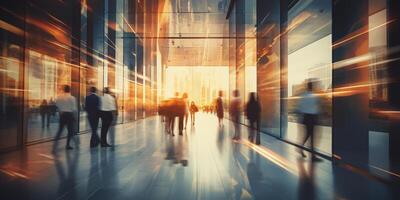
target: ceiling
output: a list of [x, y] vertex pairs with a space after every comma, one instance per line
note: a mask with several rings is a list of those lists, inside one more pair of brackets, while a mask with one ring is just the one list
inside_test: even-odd
[[160, 14], [163, 21], [160, 27], [159, 42], [160, 50], [163, 56], [167, 56], [164, 63], [169, 66], [228, 66], [228, 20], [225, 19], [226, 15], [227, 0], [168, 0], [165, 4]]

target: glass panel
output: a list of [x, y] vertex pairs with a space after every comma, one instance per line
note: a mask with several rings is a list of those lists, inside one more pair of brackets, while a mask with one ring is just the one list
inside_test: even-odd
[[[379, 111], [387, 110], [390, 106], [388, 99], [388, 88], [387, 81], [388, 77], [387, 66], [380, 63], [386, 61], [388, 49], [387, 42], [387, 30], [386, 26], [379, 28], [375, 28], [387, 22], [387, 8], [379, 11], [373, 10], [375, 13], [369, 16], [369, 29], [371, 30], [369, 33], [369, 50], [371, 57], [369, 67], [369, 76], [370, 84], [369, 88], [370, 110], [369, 128], [370, 128], [368, 140], [369, 142], [369, 164], [376, 169], [391, 170], [390, 151], [390, 142], [394, 143], [390, 137], [389, 121], [387, 116], [380, 114]], [[382, 4], [382, 2], [370, 0], [370, 3], [378, 7], [377, 3]], [[379, 8], [387, 6], [383, 4]]]
[[18, 140], [22, 125], [22, 107], [23, 83], [22, 79], [23, 73], [23, 38], [24, 34], [22, 28], [25, 24], [14, 16], [23, 16], [23, 7], [21, 10], [19, 5], [12, 1], [0, 1], [0, 12], [2, 13], [0, 16], [0, 94], [0, 149], [12, 148], [18, 146]]
[[272, 134], [276, 136], [280, 136], [281, 127], [280, 126], [281, 91], [280, 54], [280, 43], [278, 39], [280, 35], [280, 0], [275, 0], [273, 1], [258, 1], [257, 8], [257, 89], [260, 102], [262, 108], [260, 129], [263, 131]]
[[[332, 78], [332, 53], [331, 18], [331, 1], [325, 0], [319, 1], [299, 1], [289, 12], [289, 21], [288, 28], [291, 30], [288, 35], [288, 48], [289, 50], [287, 76], [287, 94], [288, 98], [287, 103], [287, 118], [286, 131], [283, 132], [283, 138], [301, 145], [309, 146], [304, 143], [306, 137], [304, 119], [304, 109], [299, 107], [299, 102], [303, 100], [303, 95], [307, 90], [307, 83], [312, 82], [313, 86], [311, 93], [317, 96], [318, 101], [316, 114], [317, 118], [316, 126], [314, 130], [314, 145], [317, 151], [330, 155], [332, 146], [332, 130], [331, 126], [332, 114], [332, 98], [331, 94]], [[313, 106], [310, 105], [306, 107], [308, 109]], [[307, 32], [312, 34], [303, 34]]]
[[[256, 47], [257, 49], [256, 42], [256, 27], [255, 29], [256, 23], [256, 0], [246, 0], [245, 7], [245, 73], [245, 87], [243, 96], [245, 103], [248, 102], [250, 92], [257, 92], [257, 82], [256, 59]], [[244, 123], [248, 124], [248, 120], [246, 118]]]

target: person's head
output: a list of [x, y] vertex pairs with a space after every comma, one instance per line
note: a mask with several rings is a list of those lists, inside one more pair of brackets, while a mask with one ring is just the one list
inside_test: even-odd
[[182, 98], [186, 99], [187, 97], [188, 99], [188, 94], [187, 93], [183, 93]]
[[249, 101], [254, 102], [256, 101], [256, 93], [254, 92], [250, 92], [249, 97]]
[[175, 97], [179, 97], [179, 92], [175, 92]]
[[42, 102], [42, 104], [47, 104], [47, 100], [45, 99], [43, 99]]
[[193, 101], [192, 100], [191, 105], [195, 105], [195, 102]]
[[221, 97], [223, 96], [223, 91], [221, 89], [218, 93], [218, 96]]
[[71, 90], [69, 85], [64, 85], [63, 90], [65, 93], [70, 93], [70, 89]]
[[91, 93], [96, 93], [97, 92], [97, 88], [96, 87], [92, 87], [89, 89]]
[[233, 93], [234, 98], [235, 97], [239, 97], [240, 93], [239, 94], [239, 90], [234, 90]]
[[104, 88], [104, 93], [106, 94], [110, 94], [110, 89], [107, 87]]

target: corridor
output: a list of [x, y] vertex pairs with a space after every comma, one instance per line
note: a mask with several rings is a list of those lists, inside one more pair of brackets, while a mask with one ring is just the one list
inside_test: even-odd
[[[323, 159], [319, 162], [312, 162], [307, 158], [301, 158], [293, 146], [266, 135], [262, 136], [262, 146], [252, 145], [244, 139], [239, 142], [232, 141], [232, 123], [226, 119], [222, 128], [217, 127], [217, 118], [213, 115], [199, 112], [196, 126], [188, 126], [183, 136], [172, 137], [163, 131], [163, 123], [159, 117], [151, 117], [131, 123], [116, 126], [108, 137], [115, 145], [111, 148], [89, 148], [89, 134], [79, 135], [79, 149], [68, 151], [61, 147], [55, 154], [51, 153], [52, 142], [48, 142], [29, 146], [25, 149], [1, 155], [0, 174], [0, 196], [4, 199], [168, 199], [179, 199], [294, 199], [398, 199], [400, 187], [367, 175], [353, 168], [332, 164], [330, 160]], [[241, 126], [243, 138], [247, 138], [247, 127]]]

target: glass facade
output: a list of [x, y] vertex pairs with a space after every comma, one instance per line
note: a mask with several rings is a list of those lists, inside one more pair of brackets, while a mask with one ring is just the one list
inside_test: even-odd
[[[23, 4], [17, 5], [7, 0], [1, 2], [0, 32], [2, 39], [0, 43], [1, 54], [0, 61], [0, 104], [0, 150], [6, 150], [12, 148], [17, 148], [25, 144], [54, 139], [58, 128], [59, 115], [55, 103], [55, 98], [62, 93], [62, 89], [65, 84], [71, 86], [71, 94], [77, 98], [79, 111], [75, 116], [75, 132], [80, 133], [88, 131], [89, 127], [85, 110], [84, 100], [89, 88], [93, 86], [98, 88], [100, 96], [104, 87], [110, 87], [117, 98], [118, 115], [114, 123], [124, 123], [135, 120], [146, 115], [154, 115], [157, 99], [157, 77], [154, 73], [157, 63], [153, 61], [146, 61], [144, 50], [147, 46], [142, 42], [145, 31], [152, 32], [156, 29], [157, 23], [154, 18], [148, 23], [155, 23], [154, 27], [145, 27], [144, 13], [149, 12], [154, 5], [150, 2], [121, 0], [83, 1], [78, 0], [70, 1], [44, 1], [28, 0]], [[147, 54], [155, 55], [147, 59], [157, 60], [156, 48], [148, 47]], [[147, 68], [144, 73], [144, 63], [150, 63]]]
[[[354, 1], [306, 0], [238, 0], [203, 1], [173, 0], [169, 1], [113, 0], [77, 0], [65, 1], [43, 0], [24, 0], [18, 6], [10, 0], [2, 0], [0, 4], [0, 130], [0, 150], [18, 149], [23, 145], [54, 139], [58, 126], [59, 115], [54, 101], [61, 93], [64, 85], [72, 86], [72, 94], [78, 101], [78, 111], [75, 115], [75, 132], [82, 133], [90, 130], [85, 110], [84, 100], [90, 87], [96, 87], [101, 90], [109, 86], [117, 99], [118, 115], [114, 123], [126, 123], [155, 114], [160, 97], [170, 97], [176, 92], [192, 92], [192, 97], [204, 105], [210, 105], [221, 89], [224, 93], [224, 105], [227, 109], [234, 90], [238, 90], [244, 107], [250, 92], [256, 92], [261, 104], [261, 131], [303, 149], [314, 150], [319, 155], [349, 162], [373, 166], [375, 170], [393, 170], [394, 155], [400, 153], [397, 147], [400, 142], [398, 119], [393, 115], [399, 112], [400, 102], [398, 74], [398, 48], [400, 44], [397, 18], [398, 12], [395, 1], [377, 0]], [[315, 133], [315, 149], [311, 149], [309, 144], [305, 142], [303, 116], [299, 111], [299, 103], [309, 81], [313, 83], [319, 110]], [[248, 124], [244, 111], [240, 123]], [[178, 81], [176, 74], [187, 76]], [[193, 74], [203, 74], [193, 79]], [[196, 85], [201, 85], [201, 89], [196, 90]], [[211, 87], [213, 81], [218, 83]]]
[[320, 109], [317, 126], [315, 131], [316, 149], [321, 152], [330, 155], [332, 147], [331, 115], [332, 103], [331, 95], [332, 83], [332, 49], [331, 22], [332, 18], [331, 9], [331, 1], [327, 0], [319, 1], [300, 1], [291, 8], [288, 13], [288, 28], [290, 31], [288, 34], [288, 47], [287, 84], [287, 88], [282, 89], [286, 89], [287, 99], [286, 103], [287, 121], [282, 137], [290, 141], [301, 145], [305, 137], [304, 128], [302, 122], [302, 115], [296, 114], [299, 98], [306, 89], [305, 85], [308, 81], [313, 80], [315, 86], [314, 91], [320, 95], [319, 105]]
[[[230, 92], [237, 89], [244, 95], [254, 90], [254, 83], [262, 106], [261, 121], [261, 131], [277, 137], [296, 146], [309, 149], [310, 143], [304, 143], [305, 133], [302, 118], [298, 111], [299, 101], [306, 88], [306, 82], [312, 82], [315, 94], [318, 98], [319, 113], [315, 131], [315, 151], [319, 154], [366, 168], [379, 174], [387, 170], [399, 170], [392, 165], [397, 162], [394, 155], [398, 152], [394, 146], [399, 143], [398, 134], [391, 134], [399, 130], [394, 114], [399, 106], [393, 99], [398, 99], [396, 83], [390, 82], [397, 79], [388, 72], [397, 72], [394, 68], [398, 54], [392, 49], [398, 42], [393, 35], [397, 29], [389, 25], [394, 17], [398, 16], [393, 9], [398, 5], [381, 0], [370, 0], [361, 4], [355, 2], [348, 5], [344, 3], [335, 4], [328, 0], [297, 1], [260, 0], [256, 1], [231, 1], [229, 16], [229, 84]], [[251, 80], [255, 71], [257, 80]], [[253, 22], [251, 14], [256, 13]], [[348, 13], [344, 18], [341, 13]], [[246, 102], [246, 96], [241, 97]], [[255, 32], [251, 31], [253, 25]], [[252, 39], [253, 33], [256, 39]], [[242, 123], [246, 124], [245, 118]]]

